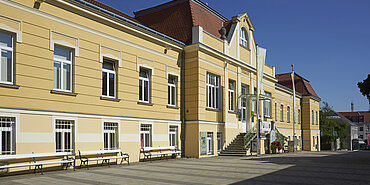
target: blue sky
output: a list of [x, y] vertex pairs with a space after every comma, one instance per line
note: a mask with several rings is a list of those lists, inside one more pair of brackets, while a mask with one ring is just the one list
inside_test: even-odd
[[[247, 11], [255, 28], [255, 38], [258, 45], [267, 48], [267, 55], [266, 64], [276, 66], [276, 73], [285, 73], [291, 70], [290, 64], [294, 64], [297, 73], [308, 79], [319, 96], [337, 111], [350, 111], [350, 102], [354, 101], [355, 111], [369, 109], [368, 101], [359, 91], [356, 83], [365, 79], [370, 72], [370, 0], [249, 0], [202, 0], [207, 4], [229, 19], [234, 16]], [[137, 1], [99, 0], [133, 17], [133, 11], [157, 5], [169, 0], [158, 1], [136, 0]]]

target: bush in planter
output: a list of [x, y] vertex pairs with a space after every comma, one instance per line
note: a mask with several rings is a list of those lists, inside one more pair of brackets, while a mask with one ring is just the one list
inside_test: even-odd
[[270, 144], [272, 145], [270, 146], [272, 151], [274, 152], [272, 153], [276, 152], [276, 149], [281, 150], [282, 148], [282, 146], [280, 142], [278, 141], [274, 141]]

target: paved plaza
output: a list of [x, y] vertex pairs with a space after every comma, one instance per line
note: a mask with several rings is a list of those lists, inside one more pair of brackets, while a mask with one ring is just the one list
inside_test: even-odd
[[44, 174], [30, 174], [5, 177], [0, 177], [0, 184], [190, 184], [194, 185], [199, 184], [305, 184], [370, 184], [370, 152], [362, 151], [360, 152], [300, 152], [296, 154], [291, 153], [275, 155], [267, 155], [260, 157], [217, 157], [198, 159], [182, 159], [153, 161], [153, 163], [145, 162], [129, 165], [112, 165], [109, 169], [107, 166], [90, 168], [90, 171], [85, 168], [81, 169], [62, 171], [51, 171]]

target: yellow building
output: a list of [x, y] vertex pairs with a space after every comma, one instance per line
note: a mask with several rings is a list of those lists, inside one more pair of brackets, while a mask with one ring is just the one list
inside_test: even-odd
[[[239, 97], [243, 94], [253, 94], [256, 87], [256, 46], [253, 35], [254, 29], [248, 14], [241, 14], [229, 20], [199, 0], [187, 0], [171, 1], [162, 5], [135, 12], [135, 18], [94, 0], [0, 0], [0, 47], [1, 51], [0, 80], [0, 107], [1, 155], [67, 151], [76, 153], [80, 150], [91, 150], [120, 148], [125, 152], [129, 153], [131, 162], [139, 161], [141, 147], [175, 146], [183, 150], [185, 156], [194, 157], [213, 156], [228, 146], [239, 133], [244, 133], [253, 128], [256, 123], [254, 103], [243, 101]], [[278, 84], [279, 79], [273, 66], [264, 65], [263, 93], [273, 98], [261, 105], [260, 111], [264, 121], [276, 121], [276, 125], [284, 135], [291, 136], [292, 122], [276, 115], [280, 105], [284, 106], [281, 111], [285, 111], [288, 106], [292, 107], [292, 90], [283, 85]], [[304, 150], [315, 150], [315, 141], [319, 149], [318, 105], [319, 99], [315, 93], [297, 93], [297, 125], [296, 129]]]

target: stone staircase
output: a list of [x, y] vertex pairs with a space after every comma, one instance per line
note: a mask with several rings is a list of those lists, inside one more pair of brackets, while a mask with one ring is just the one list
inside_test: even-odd
[[232, 142], [222, 151], [219, 154], [219, 156], [246, 156], [247, 149], [246, 151], [245, 146], [244, 138], [246, 134], [247, 133], [240, 133], [240, 134], [236, 136]]

